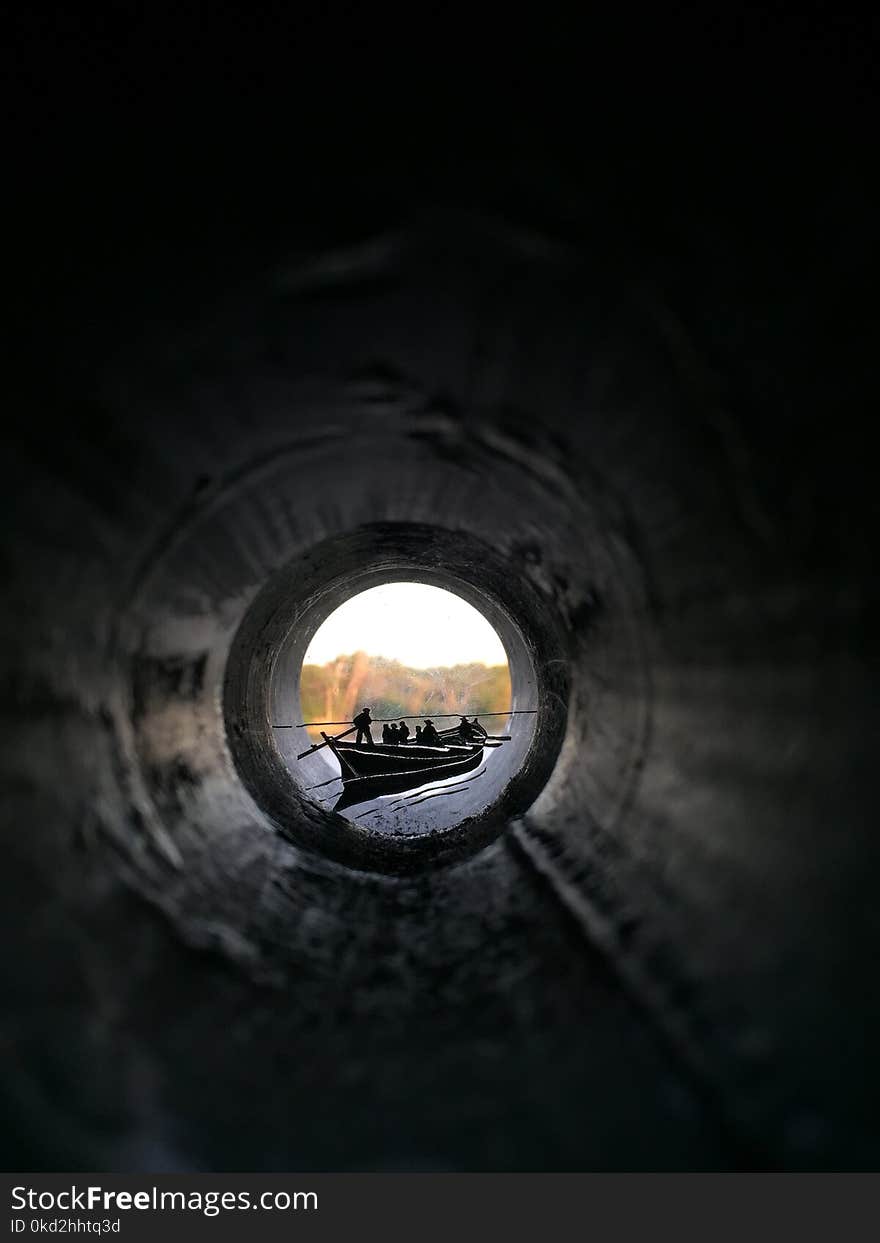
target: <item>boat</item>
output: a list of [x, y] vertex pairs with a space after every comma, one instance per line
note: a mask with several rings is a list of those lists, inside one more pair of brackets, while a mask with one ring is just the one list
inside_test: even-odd
[[483, 759], [484, 749], [482, 744], [461, 745], [451, 742], [436, 746], [380, 744], [364, 745], [334, 739], [322, 733], [325, 742], [339, 762], [343, 791], [334, 807], [337, 811], [385, 794], [400, 793], [432, 782], [462, 775], [476, 769]]

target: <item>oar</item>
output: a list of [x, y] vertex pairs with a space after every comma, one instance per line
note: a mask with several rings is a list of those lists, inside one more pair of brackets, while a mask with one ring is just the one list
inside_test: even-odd
[[[510, 733], [488, 733], [482, 741], [495, 742], [511, 742], [511, 737]], [[440, 730], [440, 738], [450, 738], [460, 731], [454, 730]], [[480, 737], [475, 737], [474, 742], [480, 742]]]
[[296, 757], [298, 760], [307, 756], [328, 745], [328, 741], [335, 741], [346, 737], [352, 733], [356, 732], [357, 727], [354, 726], [333, 739], [314, 745]]
[[[437, 713], [424, 712], [417, 714], [403, 715], [390, 718], [372, 718], [372, 723], [379, 723], [403, 720], [434, 719], [434, 720], [449, 719], [462, 716], [461, 712], [451, 713]], [[325, 721], [321, 722], [304, 722], [297, 725], [291, 725], [276, 723], [272, 727], [277, 729], [298, 728], [348, 724], [348, 721]], [[470, 713], [483, 717], [492, 717], [531, 714], [536, 714], [538, 710], [520, 710], [489, 712]]]
[[[484, 737], [493, 742], [511, 742], [511, 737], [510, 733], [487, 733]], [[458, 732], [457, 730], [440, 730], [440, 738], [448, 738]], [[475, 743], [480, 741], [480, 737], [474, 737]]]

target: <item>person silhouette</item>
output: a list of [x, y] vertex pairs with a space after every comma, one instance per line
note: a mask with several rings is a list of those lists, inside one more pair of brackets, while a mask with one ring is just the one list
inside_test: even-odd
[[431, 720], [426, 720], [422, 732], [421, 741], [423, 745], [430, 746], [436, 746], [440, 745], [440, 738]]
[[422, 726], [417, 726], [415, 730], [415, 745], [422, 745], [423, 741], [423, 731]]
[[410, 733], [409, 728], [403, 720], [401, 720], [397, 728], [398, 740], [401, 745], [406, 745]]
[[474, 740], [474, 734], [471, 724], [466, 716], [462, 716], [458, 727], [458, 731], [463, 741], [470, 743]]
[[372, 720], [369, 706], [364, 706], [359, 714], [353, 719], [352, 724], [357, 727], [356, 745], [359, 745], [363, 739], [369, 746], [373, 746], [374, 742], [371, 731]]
[[471, 729], [474, 740], [479, 742], [484, 740], [488, 737], [487, 732], [479, 721], [478, 717], [475, 716], [474, 720], [471, 723]]
[[383, 744], [390, 745], [393, 741], [391, 728], [387, 722], [383, 724], [382, 731], [382, 738]]
[[396, 724], [393, 723], [388, 726], [389, 738], [389, 742], [393, 745], [398, 745], [400, 742], [400, 737], [398, 728]]

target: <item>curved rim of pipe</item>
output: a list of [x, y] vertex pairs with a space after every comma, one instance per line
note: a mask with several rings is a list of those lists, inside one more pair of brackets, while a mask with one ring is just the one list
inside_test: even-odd
[[[469, 534], [419, 524], [385, 523], [366, 526], [317, 544], [276, 573], [257, 595], [233, 639], [224, 680], [224, 715], [228, 742], [238, 773], [253, 799], [282, 837], [305, 850], [362, 870], [399, 873], [457, 860], [482, 849], [533, 803], [553, 772], [565, 733], [569, 680], [562, 628], [551, 604], [495, 549]], [[398, 837], [353, 822], [317, 805], [300, 785], [280, 751], [274, 726], [289, 715], [300, 721], [299, 681], [303, 656], [316, 629], [344, 601], [375, 585], [395, 581], [419, 581], [454, 591], [482, 612], [499, 634], [507, 652], [512, 684], [512, 706], [537, 707], [533, 730], [516, 769], [485, 810], [448, 828]]]

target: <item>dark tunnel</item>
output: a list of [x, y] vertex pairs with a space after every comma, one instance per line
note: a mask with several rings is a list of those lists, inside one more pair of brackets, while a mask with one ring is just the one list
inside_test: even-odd
[[[872, 473], [862, 431], [870, 349], [865, 317], [874, 218], [856, 161], [840, 147], [816, 173], [809, 144], [752, 148], [746, 161], [719, 140], [712, 163], [645, 142], [637, 159], [612, 142], [584, 158], [521, 135], [516, 151], [384, 149], [382, 164], [304, 154], [295, 184], [265, 183], [263, 149], [164, 165], [152, 151], [97, 174], [104, 152], [58, 153], [61, 190], [31, 215], [4, 450], [3, 566], [5, 1139], [7, 1168], [157, 1170], [818, 1169], [876, 1166], [878, 1018], [874, 634], [870, 597]], [[443, 833], [392, 842], [320, 809], [291, 784], [272, 737], [268, 687], [280, 652], [357, 586], [409, 576], [459, 589], [518, 636], [517, 667], [541, 709], [534, 737], [497, 805]]]

